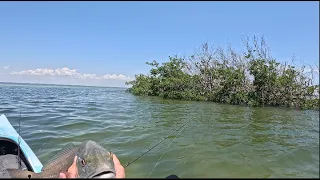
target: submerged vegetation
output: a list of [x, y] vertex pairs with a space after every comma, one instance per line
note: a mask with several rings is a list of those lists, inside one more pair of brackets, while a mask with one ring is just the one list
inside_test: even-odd
[[160, 65], [155, 61], [145, 63], [153, 67], [147, 75], [141, 74], [135, 75], [135, 80], [125, 83], [129, 85], [133, 86], [127, 90], [135, 95], [146, 96], [157, 96], [170, 99], [193, 100], [210, 101], [220, 103], [227, 103], [237, 105], [262, 106], [291, 107], [295, 107], [305, 109], [319, 109], [319, 85], [314, 85], [313, 78], [309, 74], [314, 72], [312, 68], [306, 68], [306, 66], [296, 67], [287, 63], [282, 64], [278, 62], [272, 57], [263, 37], [260, 38], [254, 37], [252, 41], [248, 38], [244, 38], [245, 53], [238, 53], [230, 47], [226, 50], [220, 47], [214, 49], [209, 47], [208, 43], [203, 44], [199, 51], [187, 58], [177, 57], [178, 56], [169, 57], [169, 61]]

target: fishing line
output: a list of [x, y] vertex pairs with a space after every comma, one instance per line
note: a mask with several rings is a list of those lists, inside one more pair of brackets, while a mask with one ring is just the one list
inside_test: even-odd
[[127, 163], [128, 164], [124, 166], [124, 168], [128, 167], [128, 166], [142, 157], [153, 149], [160, 144], [165, 140], [171, 136], [178, 130], [182, 128], [188, 123], [190, 122], [190, 118], [189, 120], [177, 129], [174, 131], [169, 135], [165, 137], [159, 142], [157, 144], [150, 148], [145, 152], [141, 155], [137, 157], [137, 158], [132, 161]]
[[167, 147], [163, 153], [160, 157], [155, 165], [149, 174], [147, 178], [149, 178], [152, 173], [156, 167], [159, 163], [161, 159], [164, 155], [169, 147], [171, 146], [174, 141], [178, 136], [184, 129], [186, 127], [183, 127], [178, 133], [175, 137]]
[[47, 141], [45, 141], [37, 152], [37, 153], [41, 152], [41, 150], [44, 145]]

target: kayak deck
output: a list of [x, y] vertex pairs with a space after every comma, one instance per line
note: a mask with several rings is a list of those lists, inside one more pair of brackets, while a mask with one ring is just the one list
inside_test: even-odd
[[[5, 116], [6, 115], [1, 115], [0, 118], [0, 155], [2, 159], [7, 159], [5, 160], [12, 159], [12, 160], [9, 161], [13, 161], [13, 155], [14, 156], [18, 157], [18, 149], [20, 149], [20, 158], [22, 162], [23, 165], [25, 165], [25, 168], [29, 170], [37, 173], [41, 172], [43, 165], [25, 141], [23, 140], [12, 126], [8, 120]], [[18, 148], [18, 145], [20, 145], [20, 148]]]

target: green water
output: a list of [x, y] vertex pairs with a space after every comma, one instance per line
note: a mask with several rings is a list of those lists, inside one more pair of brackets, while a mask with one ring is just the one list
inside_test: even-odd
[[72, 86], [0, 84], [0, 114], [5, 114], [11, 123], [17, 128], [20, 113], [21, 111], [21, 135], [44, 164], [63, 146], [70, 142], [81, 142], [85, 140], [95, 140], [117, 155], [123, 165], [139, 156], [183, 124], [190, 120], [183, 131], [178, 135], [171, 145], [167, 148], [175, 136], [171, 136], [157, 147], [137, 161], [126, 168], [126, 176], [130, 178], [148, 176], [162, 154], [165, 153], [150, 177], [162, 178], [170, 174], [175, 174], [181, 177], [189, 178], [198, 177], [260, 177], [264, 178], [285, 177], [319, 177], [319, 111], [300, 111], [292, 109], [276, 108], [252, 108], [203, 102], [176, 101], [150, 97], [137, 97], [125, 92], [123, 88], [109, 88]]

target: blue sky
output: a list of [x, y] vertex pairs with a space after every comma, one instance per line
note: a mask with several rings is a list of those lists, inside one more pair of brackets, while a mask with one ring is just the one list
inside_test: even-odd
[[[297, 60], [310, 64], [319, 64], [319, 2], [0, 2], [0, 81], [5, 81], [71, 84], [103, 85], [108, 86], [123, 86], [126, 79], [132, 77], [138, 73], [148, 73], [149, 67], [144, 62], [155, 60], [162, 62], [166, 61], [170, 55], [190, 55], [205, 41], [225, 47], [230, 43], [236, 50], [244, 50], [241, 40], [242, 35], [264, 35], [274, 57], [279, 61], [289, 61], [294, 52]], [[65, 75], [75, 73], [85, 78], [79, 79], [66, 79], [67, 76], [52, 76], [60, 73]], [[43, 72], [47, 77], [40, 76]], [[29, 73], [34, 76], [25, 76]]]

